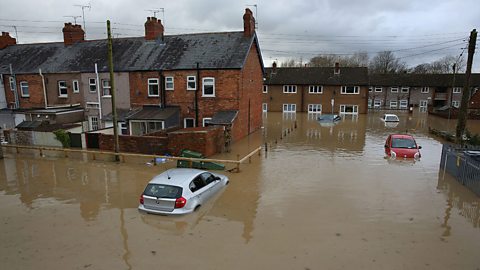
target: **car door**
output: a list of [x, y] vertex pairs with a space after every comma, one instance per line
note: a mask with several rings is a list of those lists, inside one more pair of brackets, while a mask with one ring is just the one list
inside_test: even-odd
[[389, 136], [386, 141], [385, 144], [385, 151], [386, 155], [390, 155], [390, 150], [391, 136]]
[[214, 176], [210, 173], [208, 172], [204, 172], [206, 173], [202, 173], [200, 176], [205, 183], [207, 188], [207, 189], [205, 192], [205, 197], [208, 198], [212, 196], [216, 193], [217, 189], [216, 187], [218, 186], [219, 181], [216, 181]]
[[189, 185], [190, 190], [191, 190], [193, 195], [193, 199], [196, 199], [198, 202], [198, 204], [203, 204], [203, 203], [208, 197], [208, 196], [207, 192], [208, 188], [205, 182], [202, 177], [199, 175], [193, 179]]

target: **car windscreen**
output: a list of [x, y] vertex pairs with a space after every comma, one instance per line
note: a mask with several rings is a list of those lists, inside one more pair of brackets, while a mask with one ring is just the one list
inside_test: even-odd
[[415, 143], [414, 140], [405, 138], [393, 138], [392, 141], [392, 148], [405, 148], [412, 149], [417, 148]]
[[398, 121], [399, 120], [398, 117], [394, 116], [386, 116], [386, 121]]
[[176, 199], [181, 197], [182, 193], [182, 188], [177, 186], [166, 185], [158, 184], [148, 184], [146, 188], [145, 187], [144, 195], [153, 197], [162, 198]]

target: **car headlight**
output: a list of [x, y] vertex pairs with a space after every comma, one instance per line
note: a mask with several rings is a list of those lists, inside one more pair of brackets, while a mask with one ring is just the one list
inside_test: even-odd
[[392, 158], [396, 158], [396, 153], [394, 151], [390, 151], [390, 155]]

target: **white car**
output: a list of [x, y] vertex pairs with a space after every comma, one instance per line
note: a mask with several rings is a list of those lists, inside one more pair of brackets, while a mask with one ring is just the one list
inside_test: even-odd
[[399, 119], [397, 115], [393, 114], [384, 114], [382, 118], [382, 121], [387, 122], [399, 122]]
[[185, 214], [195, 211], [211, 197], [230, 182], [227, 176], [202, 170], [183, 168], [177, 168], [175, 169], [170, 169], [154, 177], [147, 185], [144, 191], [140, 197], [140, 204], [138, 209], [149, 213], [170, 215]]

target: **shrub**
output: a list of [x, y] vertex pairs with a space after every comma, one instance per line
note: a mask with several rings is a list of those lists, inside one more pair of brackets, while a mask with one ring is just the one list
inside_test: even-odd
[[70, 147], [70, 137], [68, 133], [65, 130], [61, 129], [60, 129], [53, 132], [55, 135], [57, 140], [61, 142], [62, 146], [65, 148]]

